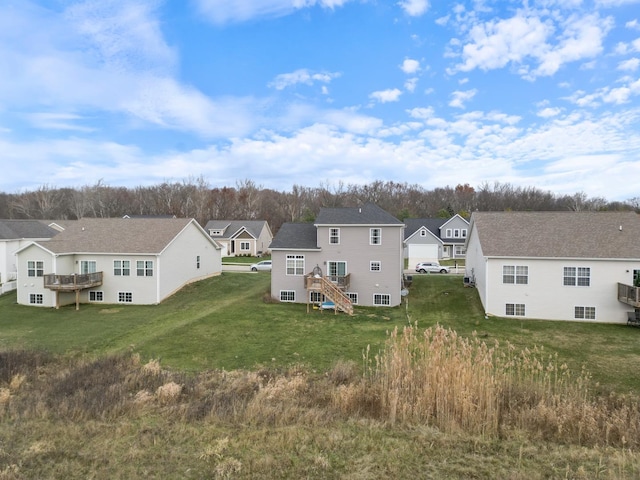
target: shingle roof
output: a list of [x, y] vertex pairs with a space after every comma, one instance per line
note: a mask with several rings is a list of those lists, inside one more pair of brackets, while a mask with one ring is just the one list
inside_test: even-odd
[[224, 230], [223, 235], [212, 235], [213, 238], [229, 238], [244, 227], [250, 234], [256, 238], [258, 238], [266, 222], [265, 220], [211, 220], [205, 225], [205, 229], [208, 233], [211, 230]]
[[405, 223], [406, 227], [404, 233], [404, 238], [406, 239], [412, 235], [417, 231], [424, 226], [425, 227], [438, 238], [440, 237], [439, 232], [440, 227], [449, 220], [445, 218], [406, 218]]
[[280, 228], [274, 238], [269, 248], [273, 250], [278, 248], [295, 249], [317, 249], [317, 230], [314, 224], [307, 223], [285, 223]]
[[402, 226], [405, 224], [381, 208], [374, 204], [368, 203], [361, 207], [347, 208], [322, 208], [316, 218], [315, 225], [396, 225]]
[[0, 220], [0, 240], [34, 239], [39, 239], [50, 238], [56, 235], [58, 231], [47, 226], [47, 225], [44, 221], [36, 220]]
[[474, 212], [471, 221], [471, 232], [477, 231], [484, 256], [567, 258], [640, 258], [640, 215], [633, 212]]
[[139, 254], [158, 254], [190, 223], [195, 221], [191, 219], [160, 219], [90, 218], [87, 218], [65, 224], [65, 230], [61, 232], [53, 239], [41, 245], [54, 253], [116, 253]]

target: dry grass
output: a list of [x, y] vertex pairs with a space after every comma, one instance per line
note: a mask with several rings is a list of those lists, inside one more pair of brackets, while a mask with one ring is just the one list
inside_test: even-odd
[[191, 376], [163, 369], [158, 360], [142, 364], [136, 354], [90, 359], [47, 359], [25, 352], [7, 353], [2, 359], [14, 365], [0, 380], [0, 479], [47, 478], [168, 478], [262, 478], [285, 477], [330, 478], [411, 477], [429, 475], [436, 478], [635, 478], [640, 472], [640, 412], [636, 398], [620, 396], [596, 397], [590, 391], [590, 380], [586, 371], [574, 376], [555, 358], [538, 349], [519, 351], [510, 346], [487, 345], [478, 338], [466, 339], [438, 326], [423, 331], [410, 327], [390, 334], [384, 349], [376, 355], [365, 353], [364, 369], [350, 362], [340, 362], [321, 376], [296, 365], [285, 371], [211, 371]]

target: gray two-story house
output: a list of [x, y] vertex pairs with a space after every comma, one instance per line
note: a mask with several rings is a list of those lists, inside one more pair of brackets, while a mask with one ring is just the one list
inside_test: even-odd
[[314, 223], [284, 223], [277, 233], [270, 247], [272, 254], [271, 293], [274, 298], [284, 302], [320, 304], [327, 300], [336, 304], [340, 309], [351, 313], [353, 305], [372, 306], [395, 306], [400, 304], [403, 273], [403, 251], [402, 247], [404, 223], [374, 204], [366, 204], [361, 207], [349, 208], [322, 208]]
[[422, 261], [435, 261], [445, 259], [465, 258], [465, 243], [469, 227], [469, 222], [458, 214], [449, 218], [407, 218], [405, 222], [406, 228], [404, 234], [404, 254], [408, 261], [409, 268]]

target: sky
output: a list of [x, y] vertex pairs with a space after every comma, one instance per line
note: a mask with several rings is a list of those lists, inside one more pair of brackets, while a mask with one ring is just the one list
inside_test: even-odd
[[204, 179], [211, 187], [232, 187], [249, 179], [259, 187], [288, 192], [294, 185], [310, 187], [392, 181], [431, 189], [467, 183], [474, 187], [507, 183], [519, 187], [533, 187], [560, 195], [580, 192], [612, 201], [640, 197], [640, 0], [483, 0], [451, 2], [424, 0], [2, 0], [0, 14], [0, 192], [17, 193], [45, 187], [79, 187], [96, 184], [131, 187]]

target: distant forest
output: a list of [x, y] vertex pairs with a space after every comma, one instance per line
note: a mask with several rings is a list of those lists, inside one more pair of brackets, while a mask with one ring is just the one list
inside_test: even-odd
[[388, 181], [378, 181], [365, 185], [345, 184], [341, 182], [310, 187], [295, 185], [285, 192], [264, 188], [251, 180], [238, 181], [234, 187], [213, 188], [201, 177], [185, 181], [130, 188], [108, 186], [101, 181], [79, 188], [57, 188], [44, 185], [35, 190], [13, 194], [0, 192], [0, 219], [78, 219], [84, 217], [121, 217], [125, 215], [171, 215], [194, 218], [203, 226], [211, 219], [267, 220], [275, 233], [284, 222], [312, 222], [321, 207], [353, 207], [369, 202], [374, 203], [400, 219], [417, 218], [450, 217], [457, 213], [468, 219], [473, 211], [530, 211], [633, 210], [640, 212], [640, 196], [621, 202], [589, 197], [581, 191], [572, 195], [559, 195], [533, 187], [519, 187], [504, 183], [484, 184], [474, 188], [467, 183], [428, 190], [418, 185]]

